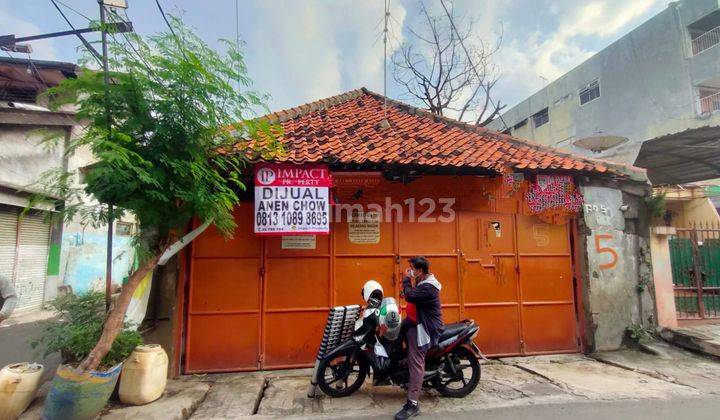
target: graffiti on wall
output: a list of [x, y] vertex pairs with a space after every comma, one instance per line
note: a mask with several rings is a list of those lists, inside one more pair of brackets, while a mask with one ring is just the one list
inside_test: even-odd
[[[64, 284], [71, 286], [74, 292], [80, 293], [92, 290], [104, 290], [105, 285], [107, 232], [82, 231], [78, 232], [65, 231], [63, 235], [63, 243], [62, 247], [63, 257], [62, 275]], [[114, 285], [119, 286], [128, 276], [134, 260], [134, 251], [130, 236], [117, 235], [113, 239], [113, 256], [112, 281]]]

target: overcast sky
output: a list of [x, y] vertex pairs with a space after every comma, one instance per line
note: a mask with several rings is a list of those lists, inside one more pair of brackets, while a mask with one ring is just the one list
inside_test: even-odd
[[[283, 109], [364, 86], [377, 92], [382, 92], [383, 47], [381, 39], [384, 0], [240, 0], [240, 36], [245, 43], [246, 59], [256, 89], [272, 96], [268, 104], [271, 110]], [[459, 14], [476, 19], [476, 36], [490, 41], [499, 29], [503, 30], [503, 44], [496, 61], [502, 75], [495, 96], [512, 106], [611, 43], [666, 7], [668, 0], [455, 0], [455, 6]], [[166, 12], [178, 14], [213, 46], [219, 38], [235, 38], [235, 0], [160, 0]], [[0, 0], [0, 35], [14, 33], [19, 36], [70, 29], [48, 0]], [[407, 28], [418, 23], [419, 0], [391, 0], [391, 50], [409, 39]], [[79, 41], [72, 36], [48, 41], [33, 42], [33, 59], [77, 62]], [[154, 0], [128, 0], [130, 7], [127, 11], [137, 32], [148, 34], [165, 28]], [[97, 0], [61, 0], [91, 19], [98, 19]], [[87, 26], [87, 20], [72, 11], [63, 9], [76, 27]], [[389, 76], [389, 97], [404, 98]], [[429, 9], [441, 12], [439, 0], [423, 0]]]

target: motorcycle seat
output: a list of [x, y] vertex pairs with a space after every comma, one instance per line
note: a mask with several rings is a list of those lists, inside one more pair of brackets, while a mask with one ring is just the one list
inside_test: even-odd
[[468, 327], [469, 324], [465, 322], [460, 322], [456, 323], [446, 324], [443, 331], [440, 336], [440, 341], [447, 339], [458, 334]]

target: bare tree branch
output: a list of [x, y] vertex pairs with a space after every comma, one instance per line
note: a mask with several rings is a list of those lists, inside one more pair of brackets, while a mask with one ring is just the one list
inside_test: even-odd
[[[434, 114], [441, 115], [451, 112], [460, 120], [468, 119], [474, 125], [485, 125], [498, 116], [505, 106], [491, 99], [491, 93], [499, 78], [497, 66], [492, 62], [493, 55], [499, 51], [502, 40], [502, 33], [498, 34], [496, 42], [489, 46], [483, 40], [473, 43], [473, 19], [462, 19], [456, 16], [452, 5], [450, 15], [433, 15], [421, 0], [420, 7], [423, 18], [419, 27], [409, 28], [410, 39], [392, 57], [394, 81], [406, 92], [410, 99], [421, 104]], [[453, 21], [458, 31], [452, 30]]]

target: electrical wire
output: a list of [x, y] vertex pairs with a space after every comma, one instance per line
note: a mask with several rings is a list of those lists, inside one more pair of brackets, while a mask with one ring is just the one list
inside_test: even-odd
[[[121, 36], [125, 39], [126, 43], [132, 50], [147, 70], [150, 75], [156, 80], [156, 82], [160, 80], [156, 73], [145, 59], [138, 49], [134, 45], [128, 36], [124, 32], [120, 32]], [[126, 22], [130, 20], [126, 13], [125, 19], [118, 14], [115, 10], [110, 10], [110, 14], [108, 16], [112, 17], [113, 15], [118, 18], [122, 22]], [[110, 34], [116, 42], [115, 34]], [[126, 49], [125, 51], [129, 53]], [[120, 43], [117, 44], [120, 45]]]
[[[98, 63], [102, 66], [102, 60], [100, 59], [100, 55], [94, 47], [80, 34], [76, 32], [76, 36], [81, 40], [84, 45], [92, 54]], [[73, 31], [78, 31], [60, 8], [56, 2], [56, 0], [50, 0], [53, 5]]]
[[73, 8], [62, 1], [60, 0], [55, 0], [59, 3], [66, 8], [78, 15], [84, 18], [89, 21], [91, 21], [93, 20], [86, 15]]
[[[157, 84], [162, 85], [162, 78], [158, 76], [156, 72], [150, 64], [146, 61], [144, 57], [125, 33], [121, 33], [127, 43], [146, 69], [147, 69], [148, 73], [154, 80]], [[178, 96], [174, 89], [167, 89], [168, 94], [174, 98], [179, 103], [183, 102], [182, 98]], [[121, 21], [124, 19], [114, 10], [110, 10], [108, 16], [112, 19], [113, 15]], [[117, 43], [124, 49], [127, 54], [132, 55], [123, 45], [122, 43]], [[184, 53], [184, 49], [181, 44], [178, 44], [180, 47], [186, 60], [188, 60]], [[125, 21], [130, 21], [129, 17], [125, 11]], [[110, 34], [116, 43], [117, 39], [113, 33]], [[177, 37], [174, 38], [179, 41]]]
[[33, 62], [31, 55], [31, 53], [27, 53], [28, 61], [30, 65], [32, 68], [33, 74], [35, 77], [37, 79], [43, 84], [46, 89], [49, 89], [50, 87], [40, 73], [40, 72]]
[[177, 35], [169, 21], [159, 1], [160, 0], [154, 0], [161, 14], [166, 25], [175, 39], [181, 52], [186, 60], [188, 61], [187, 57], [185, 54], [185, 50], [182, 43], [180, 39]]
[[[474, 72], [476, 76], [481, 81], [482, 79], [479, 74], [466, 47], [460, 34], [455, 25], [453, 18], [446, 5], [444, 0], [439, 0], [449, 20], [452, 29], [458, 37], [459, 42], [461, 46], [467, 57], [468, 61]], [[492, 99], [489, 91], [485, 85], [481, 82], [481, 87], [482, 86], [490, 103], [493, 107], [497, 109], [496, 105]], [[498, 116], [503, 124], [506, 130], [509, 129], [500, 112], [498, 112]]]

